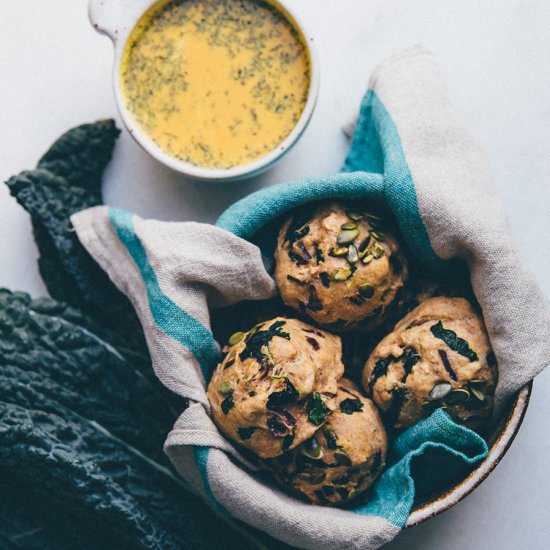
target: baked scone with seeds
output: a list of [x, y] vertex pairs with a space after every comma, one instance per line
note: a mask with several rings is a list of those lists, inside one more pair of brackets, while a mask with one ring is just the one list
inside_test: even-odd
[[223, 350], [224, 357], [214, 372], [207, 391], [213, 419], [220, 430], [229, 438], [264, 458], [275, 457], [305, 441], [324, 423], [328, 414], [334, 410], [336, 403], [337, 382], [343, 376], [342, 349], [340, 337], [328, 333], [297, 320], [278, 317], [272, 320], [258, 324], [247, 333], [238, 332], [232, 335]]
[[475, 429], [491, 414], [494, 402], [494, 394], [498, 378], [496, 362], [482, 317], [466, 299], [458, 298], [437, 297], [426, 300], [404, 317], [386, 337], [376, 346], [365, 365], [363, 372], [363, 386], [396, 430], [406, 428], [427, 417], [436, 407], [444, 407], [455, 420]]
[[275, 277], [281, 296], [285, 304], [305, 314], [327, 329], [338, 332], [354, 329], [372, 329], [384, 321], [386, 311], [407, 278], [408, 270], [406, 260], [390, 226], [379, 217], [356, 205], [354, 209], [343, 204], [332, 202], [304, 208], [292, 215], [280, 229], [275, 255], [276, 264]]
[[371, 400], [363, 396], [357, 387], [346, 378], [339, 381], [336, 399], [337, 406], [326, 422], [312, 437], [290, 452], [279, 457], [265, 462], [266, 467], [272, 471], [279, 482], [317, 505], [342, 505], [359, 500], [379, 476], [385, 466], [387, 451], [387, 437], [377, 409]]

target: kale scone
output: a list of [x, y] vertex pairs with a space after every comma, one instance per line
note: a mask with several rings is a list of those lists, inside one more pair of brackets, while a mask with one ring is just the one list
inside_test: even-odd
[[403, 318], [395, 327], [374, 349], [363, 370], [363, 386], [396, 430], [406, 428], [426, 417], [437, 407], [444, 407], [455, 420], [472, 428], [478, 428], [492, 412], [498, 375], [496, 362], [482, 317], [467, 300], [460, 298], [437, 297], [426, 300]]
[[309, 439], [293, 450], [277, 458], [263, 462], [272, 471], [279, 482], [316, 504], [325, 505], [344, 505], [360, 498], [376, 480], [385, 467], [387, 451], [387, 439], [385, 430], [375, 406], [371, 400], [363, 396], [357, 387], [346, 378], [339, 381], [336, 399], [337, 405], [336, 409], [328, 418], [327, 422]]
[[285, 304], [307, 315], [327, 329], [339, 332], [354, 329], [372, 329], [384, 321], [386, 311], [407, 278], [408, 270], [406, 260], [391, 227], [378, 216], [359, 208], [354, 211], [342, 204], [332, 202], [302, 209], [290, 217], [283, 225], [279, 233], [275, 255], [276, 266], [275, 277], [281, 296]]
[[219, 429], [229, 438], [239, 444], [248, 448], [262, 458], [275, 457], [305, 441], [324, 423], [328, 414], [334, 410], [336, 403], [337, 382], [343, 376], [342, 349], [340, 337], [322, 331], [298, 320], [279, 317], [259, 324], [246, 333], [236, 333], [230, 337], [227, 345], [224, 349], [224, 358], [217, 367], [209, 384], [207, 394], [211, 405], [212, 417]]

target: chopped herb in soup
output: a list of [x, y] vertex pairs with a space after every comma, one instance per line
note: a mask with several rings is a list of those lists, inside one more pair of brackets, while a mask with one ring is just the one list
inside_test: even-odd
[[121, 66], [121, 83], [124, 100], [128, 110], [141, 129], [163, 150], [174, 157], [202, 167], [227, 168], [249, 163], [275, 149], [290, 133], [298, 121], [306, 103], [310, 79], [309, 57], [301, 35], [289, 20], [281, 12], [262, 0], [170, 0], [157, 3], [142, 17], [132, 32], [125, 48]]

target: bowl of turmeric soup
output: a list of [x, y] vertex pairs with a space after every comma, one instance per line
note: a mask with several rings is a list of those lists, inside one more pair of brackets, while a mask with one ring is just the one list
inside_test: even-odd
[[91, 0], [89, 6], [90, 19], [94, 27], [111, 38], [115, 46], [114, 83], [116, 100], [124, 123], [135, 140], [158, 161], [186, 175], [206, 180], [231, 180], [255, 175], [268, 168], [295, 144], [311, 119], [317, 98], [319, 79], [318, 63], [311, 36], [307, 35], [285, 0]]

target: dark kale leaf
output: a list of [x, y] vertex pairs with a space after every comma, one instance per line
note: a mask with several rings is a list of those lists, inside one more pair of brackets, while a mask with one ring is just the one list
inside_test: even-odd
[[[308, 224], [314, 213], [314, 208], [310, 207], [303, 208], [301, 212], [293, 217], [285, 233], [284, 242], [289, 244], [288, 255], [290, 259], [299, 265], [306, 265], [312, 258], [304, 244], [300, 240], [310, 232], [310, 227]], [[294, 247], [295, 242], [297, 242], [298, 252]]]
[[403, 353], [398, 359], [403, 361], [403, 367], [407, 376], [409, 374], [414, 366], [421, 358], [415, 349], [411, 348], [407, 348]]
[[92, 124], [85, 124], [69, 131], [57, 140], [39, 162], [35, 170], [23, 172], [9, 179], [7, 183], [11, 193], [30, 215], [36, 242], [40, 253], [39, 266], [42, 277], [52, 297], [82, 309], [102, 325], [125, 338], [128, 348], [147, 354], [140, 324], [130, 302], [115, 286], [82, 246], [71, 227], [69, 217], [74, 213], [84, 209], [102, 204], [101, 193], [101, 176], [110, 159], [119, 131], [112, 120], [103, 120]]
[[302, 285], [304, 285], [307, 284], [301, 281], [295, 277], [291, 275], [287, 275], [287, 280], [288, 280], [297, 284]]
[[329, 275], [325, 272], [321, 272], [319, 276], [321, 281], [321, 282], [325, 288], [329, 288], [330, 286], [330, 282], [331, 280]]
[[245, 340], [246, 346], [239, 356], [242, 361], [248, 358], [255, 358], [263, 368], [268, 363], [269, 357], [263, 350], [264, 346], [269, 349], [269, 343], [273, 337], [281, 337], [290, 340], [290, 335], [281, 329], [285, 325], [285, 321], [276, 321], [266, 330], [259, 330], [253, 333], [250, 333]]
[[325, 261], [325, 257], [323, 252], [321, 248], [320, 248], [318, 244], [315, 244], [315, 256], [317, 264], [319, 264]]
[[288, 252], [288, 257], [298, 265], [306, 265], [309, 263], [309, 259], [311, 259], [311, 257], [308, 258], [297, 252], [292, 248], [290, 248]]
[[299, 393], [289, 379], [285, 377], [284, 382], [284, 387], [281, 391], [273, 392], [268, 396], [266, 407], [270, 410], [276, 410], [285, 405], [291, 403], [295, 402], [299, 397]]
[[286, 231], [284, 239], [285, 242], [289, 242], [291, 246], [296, 241], [302, 238], [309, 233], [310, 229], [308, 222], [312, 219], [314, 212], [314, 208], [310, 207], [303, 207], [300, 213], [294, 215]]
[[254, 427], [251, 427], [247, 428], [238, 428], [237, 432], [241, 440], [246, 440], [250, 439], [255, 429]]
[[316, 289], [314, 285], [309, 285], [309, 293], [308, 302], [306, 305], [307, 308], [313, 311], [320, 311], [324, 308], [318, 296]]
[[401, 386], [391, 390], [392, 400], [390, 408], [385, 414], [386, 421], [390, 424], [394, 424], [398, 421], [402, 406], [408, 398], [408, 394], [406, 386]]
[[370, 377], [369, 388], [372, 392], [372, 390], [377, 380], [381, 377], [387, 375], [387, 370], [391, 362], [395, 361], [395, 357], [391, 355], [381, 359], [376, 362]]
[[319, 343], [315, 338], [311, 337], [307, 337], [306, 340], [312, 347], [315, 351], [318, 351], [320, 348]]
[[371, 375], [369, 386], [371, 392], [377, 380], [381, 377], [386, 375], [389, 365], [393, 362], [397, 362], [402, 361], [402, 365], [405, 372], [405, 377], [411, 373], [413, 367], [421, 358], [420, 356], [414, 348], [406, 348], [398, 358], [392, 355], [377, 361]]
[[356, 399], [347, 398], [340, 403], [340, 410], [344, 413], [350, 415], [356, 412], [362, 412], [363, 408], [363, 404], [360, 399]]
[[372, 238], [373, 237], [369, 234], [360, 244], [358, 248], [358, 251], [361, 252], [365, 251], [370, 243]]
[[438, 322], [430, 327], [432, 334], [437, 338], [442, 340], [452, 350], [467, 358], [472, 362], [477, 361], [479, 356], [470, 348], [467, 341], [457, 336], [456, 332], [444, 328], [441, 321]]
[[222, 401], [221, 406], [222, 411], [224, 415], [227, 415], [230, 410], [234, 407], [233, 394], [230, 394]]
[[105, 119], [89, 124], [84, 124], [69, 130], [56, 141], [38, 162], [38, 168], [46, 170], [63, 178], [71, 185], [88, 190], [99, 198], [101, 194], [98, 184], [101, 179], [105, 168], [112, 156], [114, 144], [120, 133], [113, 120], [109, 119]]
[[[72, 550], [76, 548], [83, 550], [111, 549], [113, 542], [107, 534], [97, 528], [84, 518], [79, 518], [70, 510], [56, 508], [52, 502], [45, 499], [41, 499], [32, 488], [27, 486], [24, 476], [19, 477], [16, 472], [0, 470], [0, 535], [0, 549], [5, 550]], [[121, 550], [129, 547], [118, 544]]]
[[16, 399], [19, 406], [34, 407], [57, 414], [66, 407], [104, 426], [116, 436], [124, 439], [143, 452], [152, 453], [156, 459], [163, 458], [162, 447], [167, 428], [172, 424], [185, 404], [161, 385], [151, 374], [149, 365], [144, 365], [140, 360], [132, 361], [126, 359], [112, 346], [90, 330], [95, 327], [89, 322], [87, 328], [79, 323], [83, 317], [64, 305], [49, 299], [31, 300], [27, 294], [20, 292], [14, 293], [0, 289], [0, 400]]
[[[101, 524], [100, 532], [95, 537], [96, 547], [129, 549], [137, 548], [166, 550], [248, 547], [246, 542], [212, 516], [207, 505], [189, 493], [182, 480], [165, 467], [136, 453], [122, 441], [114, 437], [100, 426], [67, 410], [61, 416], [0, 401], [0, 463], [2, 472], [11, 472], [17, 487], [21, 486], [24, 492], [31, 488], [35, 498], [30, 502], [33, 510], [39, 501], [58, 511], [60, 517], [55, 519], [71, 529], [72, 518], [76, 518], [78, 524]], [[100, 541], [109, 541], [109, 546], [97, 546]]]
[[307, 235], [309, 233], [310, 229], [309, 225], [304, 225], [298, 229], [294, 229], [295, 225], [291, 224], [285, 236], [285, 240], [291, 243], [291, 244]]
[[313, 425], [319, 426], [323, 423], [326, 417], [329, 412], [329, 410], [326, 404], [323, 400], [319, 392], [313, 392], [313, 393], [307, 405], [306, 411], [308, 414], [308, 419]]
[[439, 349], [438, 352], [442, 361], [442, 365], [443, 364], [446, 371], [449, 375], [452, 380], [457, 381], [457, 377], [455, 372], [452, 367], [445, 350]]
[[[177, 414], [169, 406], [164, 388], [153, 384], [114, 348], [85, 328], [68, 319], [80, 316], [52, 300], [31, 300], [27, 294], [0, 290], [0, 485], [3, 497], [0, 506], [0, 548], [6, 535], [9, 548], [81, 548], [154, 548], [163, 549], [247, 547], [247, 543], [231, 530], [224, 529], [202, 501], [189, 493], [180, 478], [175, 475], [162, 451], [162, 443]], [[27, 526], [40, 530], [18, 538], [18, 533]], [[10, 511], [2, 505], [9, 498]], [[101, 530], [89, 528], [100, 523]]]
[[[143, 507], [147, 498], [155, 499], [154, 504], [158, 505], [162, 495], [150, 483], [154, 477], [159, 484], [163, 477], [155, 474], [153, 468], [143, 469], [126, 449], [110, 436], [67, 410], [62, 417], [39, 410], [28, 409], [10, 403], [0, 402], [0, 461], [2, 467], [25, 474], [41, 494], [48, 497], [54, 506], [62, 506], [72, 510], [74, 502], [78, 502], [80, 514], [99, 514], [109, 520], [102, 522], [102, 530], [128, 547], [133, 539], [137, 547], [168, 548], [176, 550], [180, 547], [176, 538], [161, 526], [156, 518]], [[127, 487], [131, 487], [134, 494], [127, 494]]]

